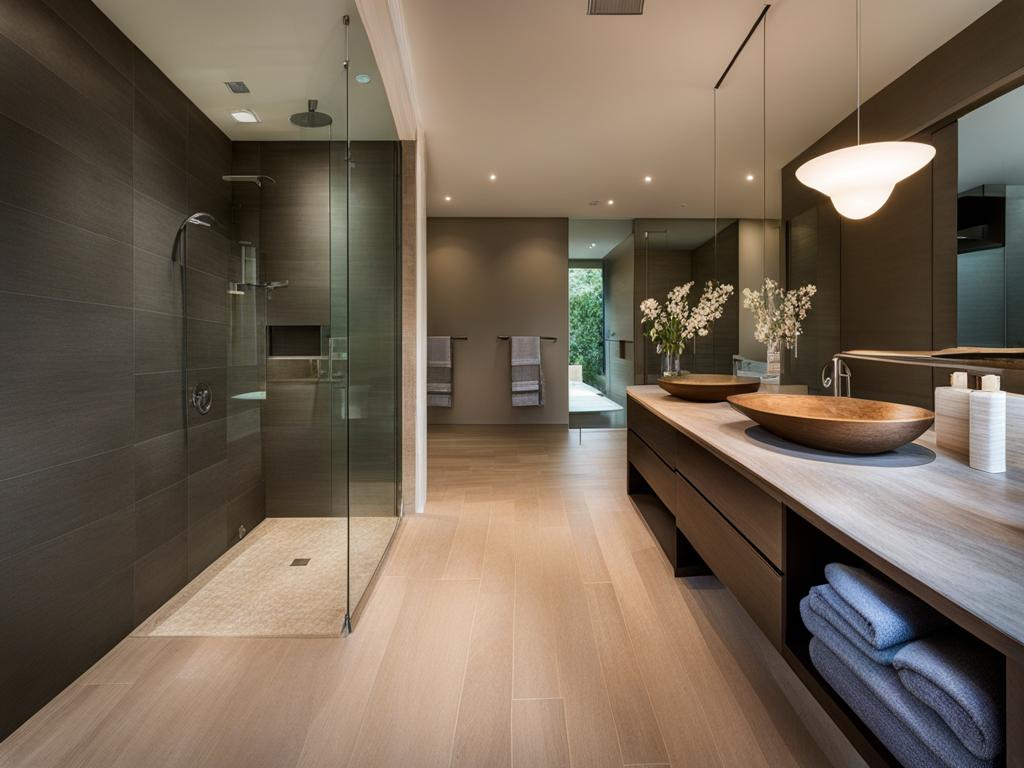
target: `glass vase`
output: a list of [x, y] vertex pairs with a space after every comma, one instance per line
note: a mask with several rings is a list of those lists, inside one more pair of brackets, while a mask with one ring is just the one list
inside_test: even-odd
[[685, 373], [682, 368], [682, 358], [683, 350], [665, 350], [662, 354], [662, 377], [672, 377], [679, 376]]
[[781, 344], [779, 340], [769, 341], [766, 346], [767, 362], [767, 371], [768, 377], [776, 381], [780, 379], [781, 375], [782, 361]]

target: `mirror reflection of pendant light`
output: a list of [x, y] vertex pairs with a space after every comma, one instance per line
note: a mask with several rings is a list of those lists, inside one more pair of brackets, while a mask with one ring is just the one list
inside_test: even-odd
[[862, 219], [876, 212], [885, 204], [897, 183], [915, 173], [929, 163], [935, 155], [935, 147], [920, 142], [892, 141], [861, 144], [860, 116], [861, 22], [861, 0], [857, 0], [857, 144], [821, 155], [806, 162], [797, 169], [796, 176], [800, 182], [829, 196], [838, 212], [848, 219]]

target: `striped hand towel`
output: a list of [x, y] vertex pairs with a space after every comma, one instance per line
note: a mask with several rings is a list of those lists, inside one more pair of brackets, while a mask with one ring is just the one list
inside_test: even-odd
[[543, 389], [543, 376], [540, 352], [540, 338], [536, 336], [530, 337], [513, 336], [510, 340], [511, 385], [512, 403], [513, 407], [543, 406], [544, 402]]
[[453, 403], [452, 375], [453, 371], [452, 360], [452, 341], [450, 336], [429, 336], [428, 340], [427, 361], [427, 405], [431, 407], [438, 407], [451, 408]]

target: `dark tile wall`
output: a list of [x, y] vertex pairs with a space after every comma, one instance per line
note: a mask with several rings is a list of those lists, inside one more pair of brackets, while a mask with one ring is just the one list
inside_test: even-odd
[[188, 380], [211, 383], [217, 404], [209, 416], [182, 415], [180, 271], [169, 256], [175, 229], [187, 213], [202, 209], [231, 222], [230, 189], [220, 178], [231, 169], [231, 143], [95, 6], [83, 0], [0, 0], [0, 123], [0, 398], [0, 723], [2, 738], [76, 677], [236, 540], [240, 523], [251, 529], [264, 515], [258, 402], [227, 400], [230, 393], [254, 388], [260, 349], [227, 350], [249, 317], [228, 301], [227, 280], [238, 272], [234, 249], [219, 235], [192, 227], [189, 245]]

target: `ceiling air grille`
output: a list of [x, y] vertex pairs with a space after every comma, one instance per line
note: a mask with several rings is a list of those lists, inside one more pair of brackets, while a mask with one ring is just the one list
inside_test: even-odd
[[588, 15], [641, 15], [643, 12], [644, 0], [588, 0]]

